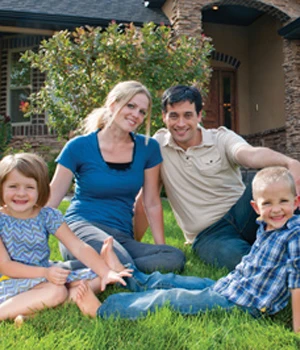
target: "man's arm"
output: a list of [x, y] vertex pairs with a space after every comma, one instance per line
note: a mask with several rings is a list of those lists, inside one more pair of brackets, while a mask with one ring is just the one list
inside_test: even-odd
[[283, 166], [289, 169], [294, 178], [297, 188], [297, 192], [300, 193], [300, 162], [285, 155], [265, 147], [254, 147], [250, 145], [243, 145], [236, 151], [235, 156], [237, 163], [243, 166], [251, 168], [262, 168], [270, 166]]
[[298, 289], [293, 289], [291, 290], [292, 300], [292, 306], [293, 324], [293, 329], [295, 333], [300, 333], [300, 288], [296, 288]]

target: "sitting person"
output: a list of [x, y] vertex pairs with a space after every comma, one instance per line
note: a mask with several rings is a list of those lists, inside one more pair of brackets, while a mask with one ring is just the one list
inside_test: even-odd
[[[141, 83], [132, 81], [118, 83], [110, 92], [103, 108], [97, 109], [88, 116], [86, 123], [86, 134], [71, 139], [64, 147], [57, 159], [57, 167], [51, 183], [51, 195], [48, 205], [56, 208], [67, 193], [74, 175], [75, 179], [75, 192], [65, 216], [66, 221], [75, 235], [99, 252], [105, 239], [111, 235], [114, 240], [114, 248], [117, 255], [123, 264], [130, 263], [136, 266], [140, 271], [151, 272], [156, 270], [171, 271], [181, 271], [185, 263], [185, 257], [182, 251], [176, 248], [165, 244], [162, 207], [159, 192], [159, 172], [162, 160], [161, 154], [158, 143], [153, 139], [135, 133], [137, 128], [147, 119], [148, 130], [150, 125], [151, 105], [151, 97], [149, 91]], [[155, 244], [147, 244], [135, 241], [133, 233], [133, 208], [136, 196], [142, 186], [143, 188], [145, 209], [149, 220]], [[64, 259], [68, 261], [71, 270], [85, 267], [64, 245], [60, 245], [61, 252]]]
[[[183, 314], [195, 314], [219, 307], [229, 310], [236, 306], [257, 318], [263, 315], [273, 315], [287, 306], [290, 296], [292, 297], [293, 326], [295, 332], [300, 332], [300, 217], [292, 214], [299, 204], [294, 181], [289, 171], [283, 167], [269, 167], [257, 172], [252, 184], [253, 194], [252, 206], [258, 215], [259, 227], [256, 240], [248, 255], [244, 256], [242, 260], [231, 273], [215, 282], [209, 279], [202, 279], [202, 286], [197, 290], [187, 290], [180, 288], [167, 289], [169, 285], [163, 286], [163, 275], [161, 275], [161, 289], [147, 291], [136, 293], [122, 293], [111, 295], [101, 304], [87, 283], [81, 280], [75, 299], [77, 304], [84, 314], [91, 316], [128, 318], [133, 320], [145, 316], [149, 312], [166, 305]], [[127, 279], [129, 286], [131, 280], [135, 279], [136, 271], [133, 271], [133, 276]], [[121, 265], [113, 268], [120, 271], [125, 268]]]
[[[33, 154], [20, 153], [15, 155], [5, 156], [0, 163], [0, 301], [0, 320], [11, 319], [22, 320], [22, 316], [27, 316], [46, 307], [53, 307], [73, 298], [79, 279], [88, 279], [91, 287], [95, 292], [103, 291], [108, 283], [120, 282], [121, 284], [126, 285], [122, 277], [131, 275], [130, 270], [122, 269], [118, 272], [113, 271], [106, 262], [112, 251], [112, 238], [105, 241], [100, 255], [91, 247], [83, 242], [74, 235], [66, 224], [60, 211], [44, 206], [50, 195], [48, 172], [47, 166], [41, 158]], [[50, 233], [65, 244], [75, 256], [90, 268], [73, 271], [65, 270], [49, 261], [50, 252], [48, 241]]]
[[[187, 243], [192, 244], [192, 249], [205, 262], [221, 267], [226, 267], [231, 271], [241, 260], [242, 256], [248, 254], [255, 239], [257, 230], [256, 215], [250, 204], [251, 196], [251, 184], [245, 188], [240, 171], [241, 166], [257, 169], [269, 166], [283, 166], [289, 169], [293, 175], [300, 194], [300, 162], [270, 149], [265, 147], [252, 147], [243, 138], [232, 131], [224, 127], [216, 129], [205, 129], [200, 125], [202, 118], [202, 100], [200, 92], [194, 87], [178, 85], [170, 88], [165, 91], [162, 98], [162, 115], [166, 127], [157, 131], [154, 137], [159, 143], [163, 159], [160, 174], [167, 196], [179, 226], [182, 230]], [[137, 241], [141, 239], [148, 225], [140, 196], [135, 209], [135, 232]]]

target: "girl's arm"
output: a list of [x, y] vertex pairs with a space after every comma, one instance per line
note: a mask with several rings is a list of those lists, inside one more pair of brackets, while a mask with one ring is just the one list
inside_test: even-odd
[[72, 181], [73, 175], [73, 173], [67, 168], [59, 164], [58, 163], [54, 174], [54, 175], [50, 184], [51, 190], [51, 195], [47, 205], [51, 207], [57, 208], [69, 189]]
[[291, 290], [292, 300], [292, 306], [293, 324], [293, 328], [294, 332], [299, 333], [300, 333], [300, 288], [296, 288]]
[[145, 170], [145, 176], [143, 190], [143, 200], [145, 211], [147, 216], [154, 240], [156, 244], [165, 244], [163, 214], [162, 206], [160, 196], [160, 191], [161, 187], [160, 180], [160, 170], [161, 164], [159, 164], [154, 167]]
[[92, 269], [101, 279], [101, 291], [105, 290], [105, 286], [110, 283], [116, 283], [118, 282], [125, 286], [126, 286], [126, 282], [121, 277], [131, 277], [130, 269], [125, 269], [121, 272], [116, 272], [111, 270], [106, 263], [102, 257], [90, 246], [78, 238], [70, 229], [66, 223], [63, 223], [60, 227], [56, 232], [55, 235], [75, 257], [79, 260], [85, 265]]

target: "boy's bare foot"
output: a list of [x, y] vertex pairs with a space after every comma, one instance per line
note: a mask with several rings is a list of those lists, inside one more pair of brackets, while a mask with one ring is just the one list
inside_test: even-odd
[[108, 266], [110, 267], [110, 269], [116, 272], [120, 272], [124, 270], [125, 268], [118, 258], [113, 249], [113, 237], [108, 237], [104, 242], [100, 253], [103, 258]]
[[83, 314], [91, 317], [94, 318], [97, 316], [97, 311], [101, 304], [86, 281], [81, 281], [76, 290], [77, 292], [75, 299], [74, 299], [77, 305]]

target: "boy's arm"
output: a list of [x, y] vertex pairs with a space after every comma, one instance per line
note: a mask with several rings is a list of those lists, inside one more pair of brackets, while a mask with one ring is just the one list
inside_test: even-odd
[[292, 306], [293, 324], [293, 329], [295, 333], [300, 333], [300, 288], [296, 288], [291, 290], [292, 300]]

